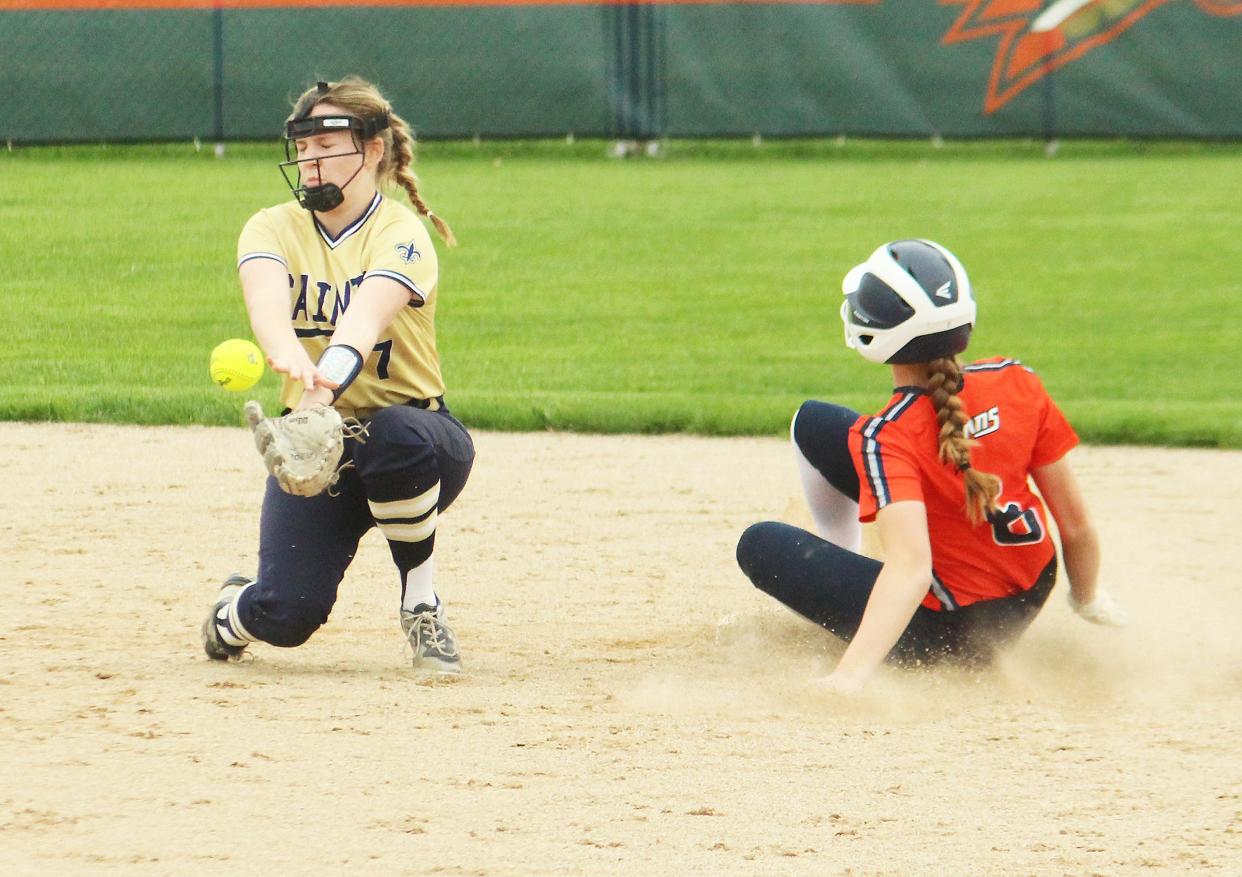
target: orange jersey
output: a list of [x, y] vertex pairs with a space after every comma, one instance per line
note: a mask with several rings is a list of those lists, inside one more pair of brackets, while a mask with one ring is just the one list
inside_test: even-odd
[[939, 462], [938, 422], [928, 393], [920, 388], [898, 388], [886, 408], [878, 415], [860, 417], [850, 430], [850, 450], [860, 481], [859, 516], [863, 522], [873, 521], [880, 508], [897, 501], [920, 501], [926, 508], [933, 566], [933, 587], [922, 603], [930, 609], [952, 608], [1019, 593], [1031, 587], [1055, 554], [1044, 506], [1031, 489], [1028, 476], [1033, 469], [1057, 461], [1079, 442], [1077, 436], [1036, 375], [1019, 361], [999, 358], [964, 365], [960, 399], [970, 420], [964, 432], [978, 443], [972, 450], [972, 467], [1001, 478], [1000, 513], [976, 527], [966, 517], [963, 476], [954, 465]]

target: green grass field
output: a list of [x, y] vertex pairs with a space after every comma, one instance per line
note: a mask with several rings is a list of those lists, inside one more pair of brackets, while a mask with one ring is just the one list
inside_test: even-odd
[[[1232, 389], [1242, 342], [1241, 145], [1067, 143], [1050, 159], [1039, 143], [848, 143], [671, 143], [663, 159], [608, 160], [603, 143], [429, 144], [419, 164], [424, 196], [453, 225], [463, 245], [443, 255], [439, 335], [451, 405], [467, 423], [478, 428], [776, 434], [802, 399], [814, 396], [872, 409], [888, 396], [888, 373], [844, 348], [837, 314], [841, 274], [886, 239], [918, 235], [940, 240], [961, 256], [974, 281], [981, 313], [970, 356], [1014, 355], [1037, 369], [1087, 441], [1242, 447], [1242, 404]], [[233, 265], [237, 232], [251, 212], [289, 197], [275, 165], [279, 146], [230, 146], [222, 160], [188, 146], [37, 148], [0, 152], [0, 292], [8, 318], [0, 419], [236, 424], [243, 399], [214, 388], [206, 374], [208, 351], [222, 339], [250, 336]], [[276, 379], [268, 374], [256, 395], [274, 404]]]

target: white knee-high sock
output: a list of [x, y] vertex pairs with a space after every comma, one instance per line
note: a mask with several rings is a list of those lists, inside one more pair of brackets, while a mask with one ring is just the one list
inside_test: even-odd
[[406, 573], [404, 594], [401, 608], [412, 611], [421, 605], [433, 607], [437, 605], [438, 598], [435, 592], [433, 583], [434, 563], [434, 555], [418, 566], [411, 569]]
[[791, 440], [805, 499], [815, 524], [816, 534], [826, 540], [856, 553], [861, 551], [861, 525], [858, 519], [858, 503], [831, 485], [808, 460], [792, 437], [791, 424]]

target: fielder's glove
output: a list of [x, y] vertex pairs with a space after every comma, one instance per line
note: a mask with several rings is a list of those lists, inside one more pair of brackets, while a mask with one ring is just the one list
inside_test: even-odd
[[1104, 590], [1098, 589], [1096, 595], [1090, 602], [1082, 603], [1076, 600], [1071, 590], [1067, 592], [1067, 599], [1072, 609], [1081, 617], [1088, 622], [1105, 626], [1124, 627], [1128, 624], [1128, 616], [1124, 609]]
[[267, 469], [286, 493], [302, 496], [315, 496], [336, 482], [337, 470], [343, 450], [343, 423], [339, 413], [332, 407], [316, 406], [294, 411], [281, 417], [265, 417], [258, 401], [248, 401], [244, 408], [245, 417], [253, 432], [255, 443]]

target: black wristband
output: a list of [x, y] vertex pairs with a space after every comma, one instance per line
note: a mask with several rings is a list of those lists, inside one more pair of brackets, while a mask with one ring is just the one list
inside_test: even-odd
[[336, 401], [356, 378], [361, 371], [364, 361], [359, 351], [349, 345], [336, 344], [328, 346], [319, 359], [315, 367], [327, 378], [339, 385], [333, 391], [333, 401]]

